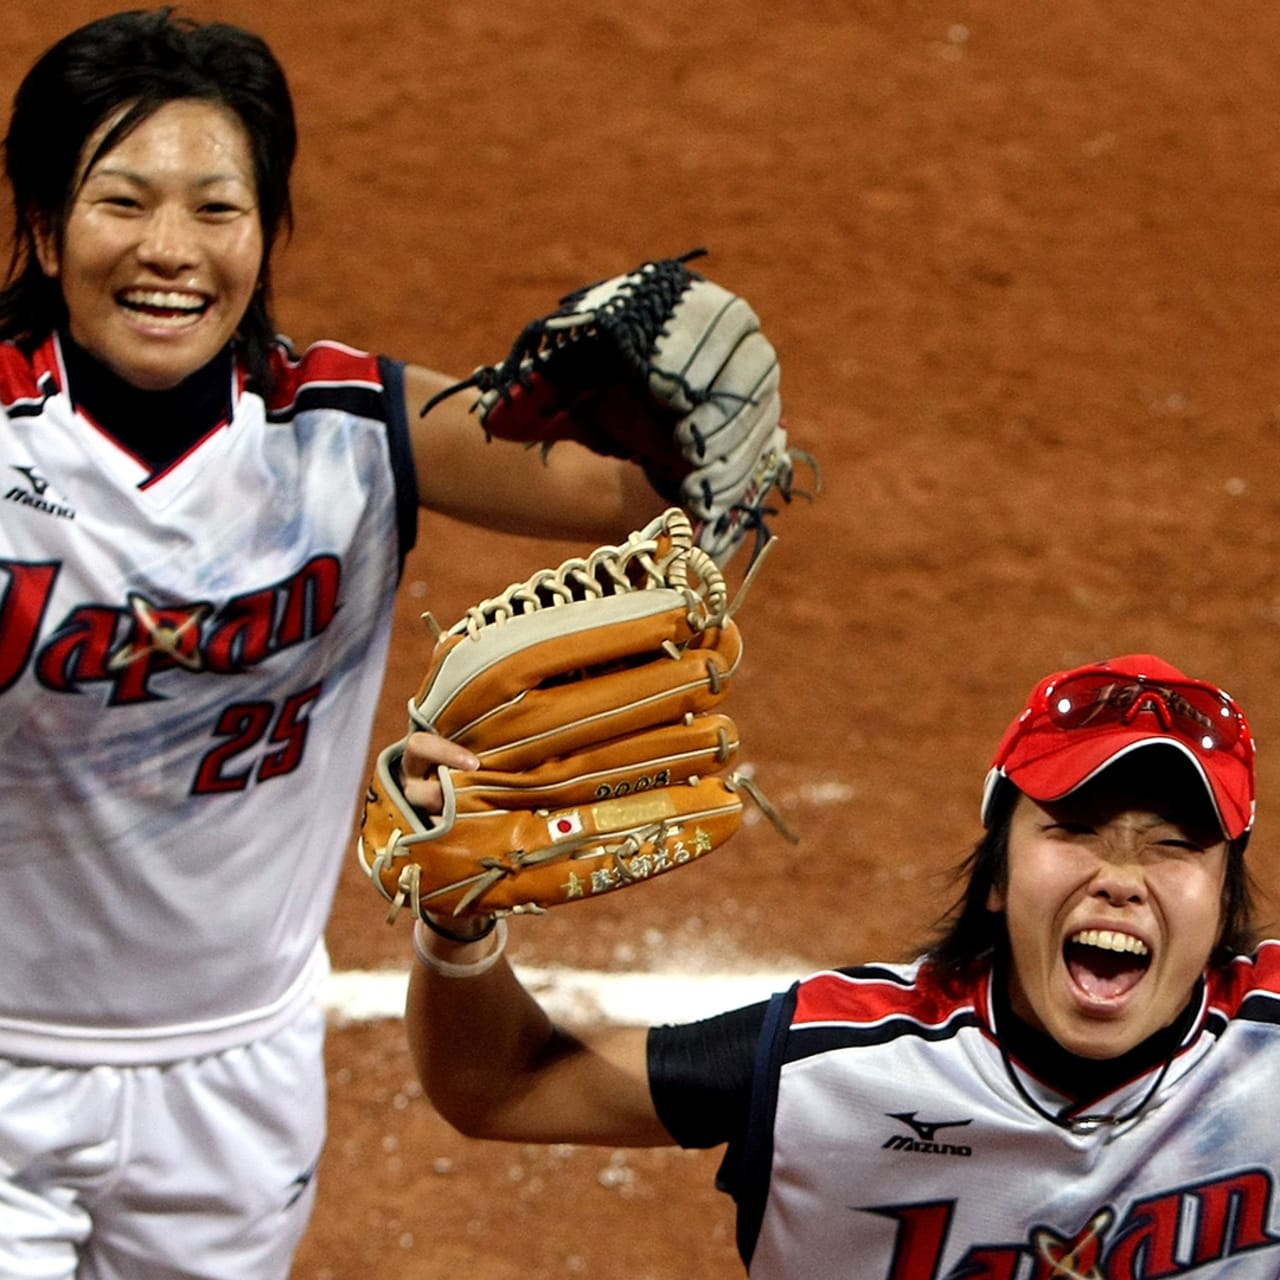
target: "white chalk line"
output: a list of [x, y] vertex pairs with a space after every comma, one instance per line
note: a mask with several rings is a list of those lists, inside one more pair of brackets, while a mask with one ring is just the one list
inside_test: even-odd
[[[577, 1023], [650, 1024], [688, 1021], [758, 1001], [788, 986], [800, 973], [799, 969], [715, 974], [593, 971], [515, 966], [516, 975], [537, 997], [553, 1018]], [[340, 1026], [402, 1017], [408, 973], [402, 969], [333, 972], [322, 993], [322, 1001], [332, 1023]]]

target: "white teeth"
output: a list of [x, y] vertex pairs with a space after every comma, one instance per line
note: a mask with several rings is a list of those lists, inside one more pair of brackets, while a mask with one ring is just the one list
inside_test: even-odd
[[1077, 944], [1120, 953], [1130, 953], [1140, 956], [1149, 955], [1149, 949], [1141, 940], [1129, 934], [1108, 930], [1091, 929], [1081, 931], [1073, 936], [1070, 941]]
[[127, 291], [121, 295], [121, 300], [129, 305], [144, 306], [164, 310], [194, 312], [200, 311], [204, 305], [203, 300], [188, 293], [141, 289]]

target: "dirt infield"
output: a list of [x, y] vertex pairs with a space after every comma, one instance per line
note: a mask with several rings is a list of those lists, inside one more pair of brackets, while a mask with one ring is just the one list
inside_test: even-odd
[[[779, 544], [741, 615], [748, 653], [732, 708], [760, 780], [803, 833], [796, 849], [759, 823], [699, 869], [512, 929], [515, 959], [538, 966], [814, 966], [910, 953], [948, 899], [944, 874], [976, 837], [978, 793], [991, 749], [1031, 683], [1048, 670], [1112, 653], [1151, 651], [1227, 685], [1251, 713], [1261, 746], [1262, 819], [1251, 857], [1264, 886], [1277, 872], [1280, 751], [1278, 497], [1280, 289], [1277, 267], [1280, 8], [1266, 3], [1126, 7], [1090, 0], [1036, 7], [972, 0], [946, 11], [912, 0], [706, 0], [700, 4], [439, 0], [434, 4], [208, 1], [186, 11], [254, 25], [291, 72], [303, 130], [295, 234], [278, 267], [280, 321], [298, 342], [329, 336], [463, 373], [503, 353], [516, 328], [567, 289], [654, 256], [709, 246], [708, 273], [753, 300], [783, 360], [785, 406], [795, 440], [820, 456], [826, 492], [781, 514]], [[510, 1280], [577, 1276], [659, 1280], [738, 1276], [731, 1204], [712, 1187], [718, 1154], [495, 1146], [454, 1137], [416, 1092], [398, 1024], [335, 1027], [329, 1047], [333, 1121], [315, 1222], [297, 1265], [299, 1280]], [[397, 737], [425, 646], [421, 609], [451, 621], [466, 605], [576, 548], [488, 537], [427, 517], [401, 593], [400, 635], [377, 732]], [[352, 859], [329, 934], [339, 969], [405, 965], [408, 930], [391, 926]], [[32, 56], [69, 26], [117, 5], [23, 0], [0, 31], [5, 98]]]

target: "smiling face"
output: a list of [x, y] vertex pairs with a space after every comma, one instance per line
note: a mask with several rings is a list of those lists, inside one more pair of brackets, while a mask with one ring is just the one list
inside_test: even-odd
[[[218, 105], [195, 98], [168, 102], [81, 175], [60, 239], [50, 228], [35, 228], [38, 255], [43, 272], [59, 281], [66, 304], [72, 338], [121, 377], [139, 389], [170, 389], [208, 362], [235, 334], [260, 278], [264, 252], [249, 138], [237, 115]], [[92, 156], [110, 121], [87, 142], [83, 155]]]
[[1073, 1053], [1098, 1060], [1118, 1056], [1177, 1019], [1221, 934], [1229, 849], [1206, 803], [1201, 784], [1178, 772], [1156, 775], [1123, 761], [1063, 801], [1038, 803], [1024, 795], [1018, 798], [1011, 820], [1006, 883], [990, 891], [988, 907], [1005, 913], [1011, 952], [1010, 996], [1016, 1013]]

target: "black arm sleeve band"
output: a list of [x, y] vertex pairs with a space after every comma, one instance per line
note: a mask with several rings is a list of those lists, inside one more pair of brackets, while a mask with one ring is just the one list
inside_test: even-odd
[[763, 1002], [693, 1023], [650, 1028], [647, 1047], [650, 1088], [658, 1116], [678, 1145], [687, 1148], [708, 1148], [730, 1141], [743, 1133], [747, 1121], [757, 1044], [768, 1004]]

